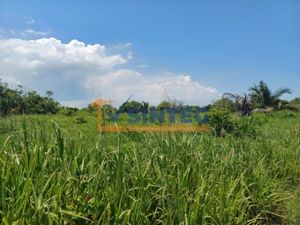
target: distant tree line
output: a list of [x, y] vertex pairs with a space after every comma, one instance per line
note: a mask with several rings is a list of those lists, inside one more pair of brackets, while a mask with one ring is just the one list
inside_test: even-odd
[[[201, 111], [208, 111], [210, 106], [206, 106], [202, 107], [194, 105], [184, 105], [183, 103], [175, 101], [163, 101], [156, 106], [152, 105], [151, 105], [147, 102], [141, 101], [143, 102], [133, 101], [135, 100], [130, 101], [129, 99], [126, 101], [121, 105], [117, 108], [114, 107], [110, 105], [104, 105], [102, 110], [106, 113], [117, 113], [115, 112], [124, 113], [147, 113], [153, 111], [169, 110], [173, 110], [174, 112], [179, 113], [183, 110], [192, 112]], [[87, 109], [91, 112], [92, 112], [96, 110], [97, 109], [90, 104]]]
[[0, 115], [5, 116], [13, 114], [54, 114], [58, 112], [60, 108], [59, 103], [52, 98], [54, 92], [50, 91], [47, 91], [45, 96], [41, 96], [35, 91], [31, 91], [25, 92], [22, 86], [19, 86], [15, 89], [10, 87], [5, 83], [0, 80]]
[[[106, 113], [127, 112], [125, 113], [133, 112], [134, 113], [147, 112], [155, 110], [166, 110], [171, 109], [178, 113], [182, 110], [197, 111], [208, 111], [213, 108], [214, 109], [225, 110], [231, 112], [236, 112], [242, 115], [242, 116], [249, 115], [256, 111], [261, 112], [266, 112], [283, 109], [300, 110], [300, 98], [296, 98], [290, 101], [280, 99], [280, 97], [285, 94], [291, 94], [292, 92], [289, 88], [285, 88], [279, 89], [273, 92], [264, 81], [260, 81], [258, 85], [254, 85], [249, 88], [248, 93], [240, 95], [239, 94], [225, 93], [222, 98], [211, 104], [202, 107], [194, 105], [186, 105], [179, 101], [163, 101], [156, 106], [151, 105], [147, 102], [142, 101], [142, 102], [131, 100], [130, 101], [131, 97], [120, 106], [116, 108], [110, 105], [106, 105], [102, 108]], [[97, 110], [89, 104], [88, 109], [91, 112]]]
[[[178, 113], [182, 110], [197, 111], [207, 111], [212, 108], [230, 111], [231, 112], [237, 112], [243, 115], [249, 115], [255, 111], [270, 111], [287, 108], [287, 109], [300, 110], [300, 98], [296, 98], [290, 102], [279, 98], [284, 94], [291, 94], [291, 90], [287, 88], [279, 89], [274, 92], [272, 92], [265, 82], [260, 81], [260, 83], [251, 87], [248, 93], [242, 95], [229, 93], [225, 93], [221, 99], [210, 105], [202, 107], [194, 105], [186, 105], [178, 101], [163, 101], [156, 106], [151, 105], [147, 102], [141, 102], [130, 100], [131, 97], [120, 106], [116, 108], [110, 105], [104, 105], [103, 110], [108, 113], [114, 113], [118, 112], [122, 113], [126, 112], [145, 113], [156, 110], [166, 110], [171, 109]], [[64, 115], [70, 116], [77, 112], [79, 109], [74, 107], [60, 106], [60, 104], [52, 98], [53, 92], [48, 90], [44, 96], [42, 96], [35, 91], [31, 91], [25, 92], [22, 86], [17, 86], [17, 88], [12, 88], [0, 80], [0, 116], [5, 116], [15, 114], [55, 114], [59, 112]], [[86, 109], [81, 109], [91, 112], [95, 112], [97, 109], [89, 105]]]
[[[103, 109], [107, 112], [146, 112], [154, 110], [165, 110], [172, 109], [179, 113], [182, 109], [187, 110], [194, 111], [198, 110], [207, 111], [213, 108], [222, 110], [226, 110], [230, 112], [239, 112], [242, 116], [249, 115], [253, 112], [258, 111], [265, 112], [277, 110], [284, 109], [300, 110], [300, 98], [295, 98], [294, 100], [290, 101], [280, 99], [281, 96], [285, 94], [292, 94], [291, 90], [288, 88], [282, 88], [277, 90], [273, 92], [264, 81], [260, 81], [258, 85], [254, 85], [248, 89], [248, 93], [240, 95], [239, 94], [225, 93], [222, 98], [210, 105], [207, 105], [203, 107], [195, 106], [185, 105], [181, 102], [177, 101], [163, 101], [156, 106], [151, 106], [146, 102], [130, 101], [130, 98], [126, 101], [117, 109], [111, 106], [105, 106]], [[90, 105], [89, 107], [92, 111], [93, 110]]]

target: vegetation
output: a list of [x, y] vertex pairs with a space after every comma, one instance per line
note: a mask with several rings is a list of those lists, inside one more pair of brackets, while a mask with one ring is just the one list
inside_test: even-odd
[[[287, 225], [300, 225], [300, 112], [293, 110], [277, 110], [269, 114], [257, 113], [243, 117], [243, 110], [237, 106], [246, 99], [253, 111], [254, 100], [245, 95], [243, 101], [237, 101], [234, 95], [228, 95], [208, 108], [209, 124], [213, 132], [203, 133], [108, 133], [98, 134], [97, 129], [97, 111], [92, 107], [79, 110], [75, 108], [57, 106], [60, 110], [54, 115], [50, 110], [40, 111], [46, 100], [55, 104], [50, 91], [45, 97], [36, 97], [37, 101], [23, 101], [28, 97], [28, 93], [22, 93], [21, 89], [13, 90], [2, 84], [1, 109], [7, 109], [0, 120], [0, 220], [4, 225], [23, 224], [157, 224], [193, 224]], [[103, 110], [108, 113], [121, 113], [120, 117], [138, 105], [141, 113], [154, 108], [146, 103], [133, 102], [129, 99], [117, 109], [106, 105]], [[27, 113], [44, 115], [23, 115], [5, 116], [12, 114], [11, 109], [26, 104], [35, 106]], [[184, 107], [194, 109], [198, 106], [187, 106], [165, 102], [156, 108], [175, 106], [180, 111]], [[286, 104], [299, 104], [299, 98]], [[7, 100], [2, 96], [11, 96]]]
[[[137, 133], [105, 134], [98, 136], [96, 129], [96, 117], [88, 113], [78, 112], [73, 116], [66, 117], [62, 115], [48, 116], [13, 117], [0, 120], [1, 134], [1, 155], [0, 163], [1, 173], [0, 218], [4, 224], [295, 224], [299, 224], [299, 212], [295, 211], [299, 199], [300, 153], [300, 114], [290, 115], [290, 111], [281, 111], [268, 118], [264, 115], [255, 115], [256, 120], [262, 121], [259, 136], [237, 136], [228, 134], [221, 139], [208, 134], [165, 133]], [[87, 123], [79, 124], [74, 120], [83, 115]]]
[[[72, 107], [61, 106], [52, 98], [53, 92], [48, 90], [43, 98], [35, 91], [24, 92], [21, 85], [14, 89], [7, 86], [9, 85], [0, 81], [0, 115], [2, 116], [24, 114], [53, 114], [60, 113], [67, 116], [73, 115], [79, 109]], [[281, 100], [280, 96], [287, 93], [291, 93], [290, 89], [286, 88], [280, 89], [272, 93], [270, 89], [265, 82], [261, 81], [259, 85], [255, 85], [249, 89], [251, 94], [248, 94], [241, 95], [229, 93], [225, 93], [222, 99], [219, 100], [212, 105], [213, 108], [232, 112], [237, 112], [243, 116], [250, 115], [253, 110], [258, 109], [271, 107], [274, 109], [278, 109], [287, 108], [295, 110], [299, 110], [300, 101], [298, 97], [289, 102], [290, 101]], [[178, 112], [183, 109], [193, 109], [191, 110], [202, 109], [209, 110], [211, 106], [209, 105], [202, 108], [195, 106], [184, 105], [183, 103], [175, 100], [169, 101], [163, 101], [156, 106], [149, 106], [149, 102], [130, 101], [131, 97], [130, 97], [117, 109], [109, 105], [104, 105], [104, 111], [108, 113], [114, 113], [143, 112], [145, 113], [152, 110], [167, 110], [172, 109]], [[85, 109], [90, 112], [94, 112], [97, 110], [91, 104]]]
[[47, 91], [45, 97], [40, 96], [36, 91], [30, 91], [26, 93], [22, 90], [22, 86], [20, 86], [16, 89], [9, 88], [7, 84], [0, 82], [0, 115], [5, 116], [12, 114], [49, 114], [47, 113], [54, 114], [59, 111], [59, 103], [53, 100], [51, 97], [54, 93], [51, 91]]
[[227, 98], [224, 98], [223, 96], [223, 98], [216, 101], [211, 108], [212, 109], [214, 109], [224, 111], [228, 111], [232, 113], [236, 111], [236, 108], [234, 103], [231, 99]]
[[288, 88], [282, 88], [277, 90], [273, 93], [264, 81], [260, 81], [259, 85], [255, 85], [249, 89], [250, 93], [248, 96], [247, 94], [241, 95], [229, 93], [224, 93], [222, 100], [220, 100], [214, 104], [215, 107], [232, 111], [232, 105], [234, 105], [236, 112], [243, 116], [248, 116], [253, 112], [261, 111], [262, 112], [267, 112], [280, 109], [287, 108], [295, 110], [299, 110], [299, 101], [297, 104], [297, 98], [290, 102], [285, 100], [281, 100], [280, 97], [285, 94], [292, 94], [291, 90]]
[[250, 115], [251, 113], [251, 104], [247, 95], [245, 93], [244, 96], [243, 96], [236, 94], [226, 93], [223, 95], [223, 99], [232, 100], [235, 106], [235, 110], [241, 114], [243, 116]]
[[269, 107], [278, 108], [280, 107], [280, 100], [279, 98], [284, 94], [291, 94], [291, 90], [288, 88], [284, 88], [276, 90], [273, 95], [270, 89], [265, 82], [261, 81], [260, 81], [259, 85], [255, 85], [249, 89], [251, 93], [250, 94], [251, 100], [253, 104], [256, 108], [265, 108]]

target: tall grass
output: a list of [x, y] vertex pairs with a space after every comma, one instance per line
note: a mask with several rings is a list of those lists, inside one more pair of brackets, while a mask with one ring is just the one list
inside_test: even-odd
[[8, 121], [1, 123], [11, 123], [15, 126], [2, 144], [0, 152], [0, 218], [3, 224], [178, 224], [298, 224], [297, 218], [290, 216], [296, 200], [296, 192], [294, 188], [297, 184], [300, 173], [300, 125], [295, 125], [286, 130], [279, 129], [270, 136], [267, 132], [256, 138], [238, 138], [229, 136], [225, 138], [216, 138], [207, 134], [187, 134], [135, 133], [105, 134], [98, 136], [97, 142], [92, 145], [87, 145], [84, 135], [74, 136], [71, 132], [63, 130], [55, 121], [50, 124], [29, 121]]

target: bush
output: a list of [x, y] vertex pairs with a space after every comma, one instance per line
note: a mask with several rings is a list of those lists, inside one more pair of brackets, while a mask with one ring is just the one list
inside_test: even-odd
[[222, 98], [224, 99], [221, 99], [215, 102], [212, 106], [214, 109], [219, 110], [227, 111], [231, 112], [235, 112], [236, 110], [235, 105], [233, 101], [227, 98]]
[[209, 125], [214, 131], [216, 136], [222, 136], [224, 132], [229, 133], [231, 133], [233, 129], [233, 124], [230, 112], [226, 110], [221, 110], [213, 109], [208, 113], [209, 119]]
[[73, 116], [78, 110], [78, 108], [68, 107], [62, 107], [59, 112], [61, 114], [67, 116]]
[[76, 118], [76, 123], [78, 124], [82, 124], [87, 123], [87, 120], [83, 117], [80, 117]]
[[209, 124], [211, 128], [213, 128], [214, 132], [217, 137], [224, 136], [226, 135], [224, 134], [231, 134], [235, 136], [236, 137], [256, 137], [257, 135], [257, 127], [259, 123], [260, 122], [253, 117], [234, 117], [232, 116], [234, 115], [229, 112], [230, 111], [213, 109], [208, 113], [209, 117]]

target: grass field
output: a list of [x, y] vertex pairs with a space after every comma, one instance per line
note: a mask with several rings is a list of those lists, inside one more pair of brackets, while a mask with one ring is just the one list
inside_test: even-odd
[[[167, 133], [128, 133], [98, 134], [95, 114], [82, 113], [72, 116], [17, 116], [0, 119], [0, 217], [3, 224], [170, 224], [300, 224], [300, 114], [284, 111], [264, 115], [256, 115], [260, 123], [257, 137], [239, 137], [228, 135], [222, 139], [209, 134]], [[87, 123], [76, 123], [77, 116], [84, 117]]]

